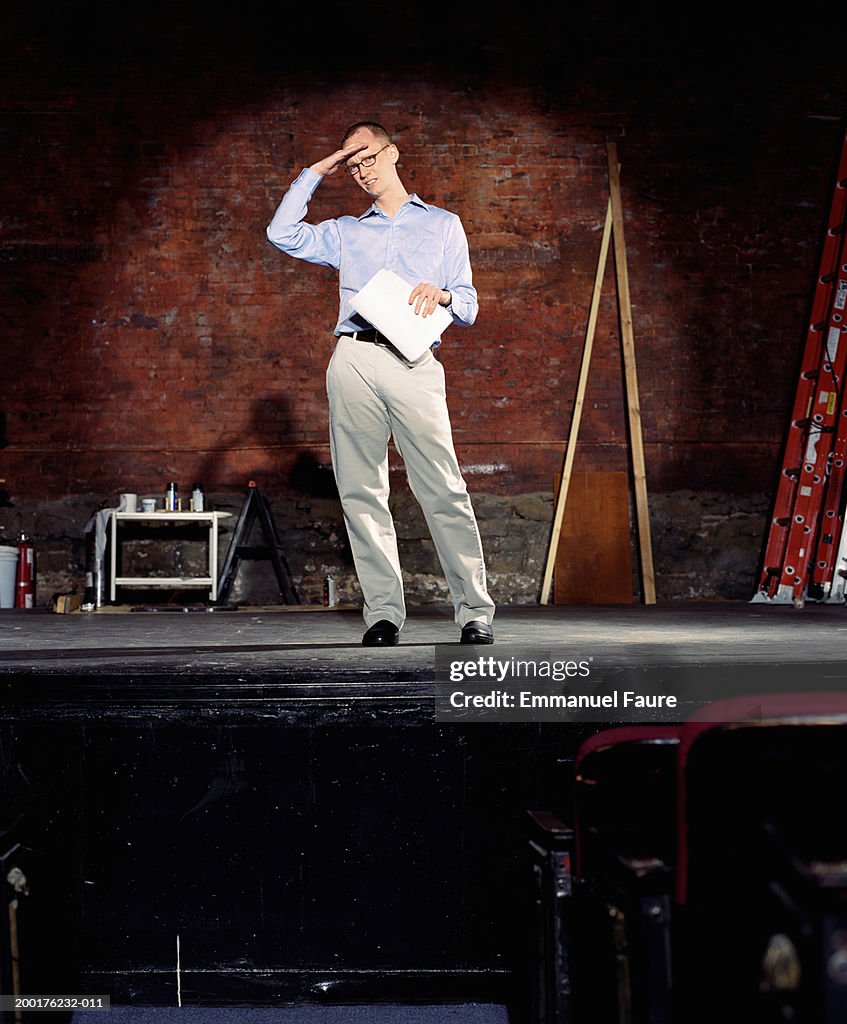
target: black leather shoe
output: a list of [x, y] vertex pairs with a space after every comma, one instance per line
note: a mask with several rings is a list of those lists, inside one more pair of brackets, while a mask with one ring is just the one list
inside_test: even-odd
[[362, 639], [362, 645], [367, 646], [390, 646], [397, 645], [399, 640], [399, 629], [395, 624], [388, 620], [381, 620], [368, 628]]
[[460, 642], [463, 644], [493, 644], [494, 638], [492, 627], [483, 620], [473, 620], [462, 627]]

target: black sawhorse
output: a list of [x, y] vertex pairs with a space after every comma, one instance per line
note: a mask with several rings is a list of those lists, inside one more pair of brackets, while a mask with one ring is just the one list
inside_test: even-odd
[[[272, 564], [280, 589], [285, 604], [300, 604], [285, 558], [280, 549], [280, 540], [267, 500], [254, 482], [250, 481], [247, 495], [223, 565], [219, 575], [216, 603], [221, 604], [227, 601], [242, 561], [249, 560], [269, 560]], [[257, 518], [265, 541], [262, 545], [251, 546], [247, 543]]]

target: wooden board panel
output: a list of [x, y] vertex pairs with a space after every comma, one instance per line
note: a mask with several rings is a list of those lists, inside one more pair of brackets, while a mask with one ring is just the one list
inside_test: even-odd
[[[589, 472], [574, 474], [570, 484], [554, 567], [554, 603], [591, 605], [630, 604], [633, 600], [631, 538], [629, 507], [628, 476], [625, 472]], [[557, 480], [554, 494], [558, 492]]]

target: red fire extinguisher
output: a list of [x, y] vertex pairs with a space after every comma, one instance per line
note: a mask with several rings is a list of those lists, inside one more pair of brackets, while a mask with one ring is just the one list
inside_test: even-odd
[[34, 608], [35, 594], [35, 556], [34, 545], [25, 533], [21, 533], [18, 545], [18, 559], [16, 576], [15, 607], [29, 609]]

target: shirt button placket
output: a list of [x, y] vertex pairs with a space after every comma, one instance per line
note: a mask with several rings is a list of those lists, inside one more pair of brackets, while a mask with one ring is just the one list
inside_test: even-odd
[[392, 270], [396, 271], [396, 256], [397, 250], [395, 224], [394, 221], [391, 221], [388, 228], [388, 239], [386, 247], [386, 269]]

